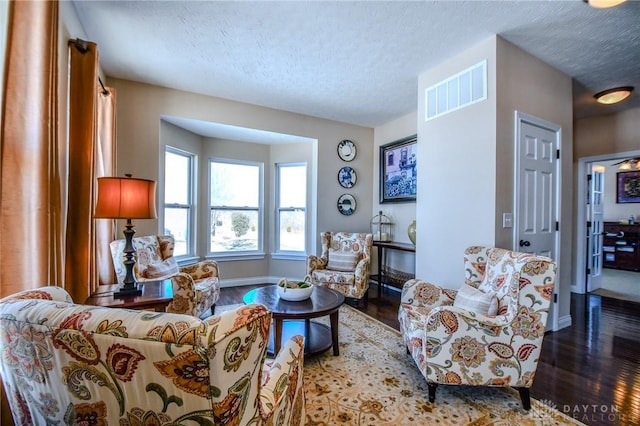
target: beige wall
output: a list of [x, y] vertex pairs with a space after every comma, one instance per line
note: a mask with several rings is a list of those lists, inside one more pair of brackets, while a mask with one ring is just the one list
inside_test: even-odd
[[559, 252], [555, 253], [558, 264], [558, 277], [556, 281], [558, 297], [558, 315], [561, 326], [570, 324], [570, 297], [572, 278], [573, 212], [573, 124], [572, 83], [571, 78], [497, 36], [497, 85], [498, 89], [497, 104], [497, 160], [498, 168], [496, 186], [496, 209], [495, 219], [496, 246], [513, 247], [513, 230], [502, 228], [502, 212], [513, 212], [514, 152], [514, 111], [522, 112], [561, 126], [561, 150], [559, 183], [562, 196], [559, 200], [560, 216], [560, 231]]
[[[125, 80], [109, 79], [109, 84], [118, 90], [117, 122], [118, 128], [118, 174], [131, 173], [137, 177], [158, 180], [160, 176], [162, 152], [160, 141], [161, 116], [166, 115], [213, 122], [279, 133], [308, 137], [318, 141], [315, 156], [317, 170], [316, 197], [318, 201], [316, 217], [312, 218], [316, 231], [337, 230], [364, 232], [368, 230], [372, 207], [371, 189], [373, 185], [373, 129], [276, 110], [242, 103]], [[353, 188], [346, 190], [339, 185], [337, 178], [338, 169], [347, 164], [357, 170], [358, 182]], [[357, 200], [357, 210], [351, 217], [340, 215], [335, 204], [341, 193], [351, 193]], [[351, 139], [357, 144], [357, 156], [352, 162], [346, 163], [340, 160], [337, 154], [337, 145], [341, 139]], [[159, 232], [157, 219], [136, 222], [137, 233], [141, 235]], [[242, 266], [237, 270], [230, 265], [225, 273], [230, 277], [239, 276]], [[296, 261], [291, 261], [295, 270], [303, 270]], [[312, 252], [319, 252], [319, 240]]]
[[[514, 113], [519, 111], [557, 124], [562, 127], [562, 139], [560, 220], [562, 227], [560, 238], [558, 291], [560, 295], [559, 316], [569, 322], [572, 227], [572, 102], [571, 79], [498, 37], [494, 36], [421, 75], [419, 81], [418, 127], [420, 164], [418, 179], [417, 223], [422, 232], [418, 233], [417, 256], [426, 260], [417, 264], [417, 276], [455, 289], [463, 282], [462, 253], [467, 246], [477, 244], [513, 248], [513, 229], [502, 229], [502, 212], [514, 212]], [[425, 89], [483, 60], [487, 60], [488, 96], [485, 100], [429, 121], [424, 121]]]
[[574, 156], [576, 161], [581, 158], [636, 150], [640, 150], [640, 108], [634, 108], [620, 113], [580, 119], [575, 121], [575, 133]]
[[[371, 213], [371, 218], [381, 211], [390, 218], [393, 224], [393, 241], [409, 243], [407, 228], [416, 217], [416, 202], [388, 203], [380, 204], [379, 179], [380, 179], [379, 146], [413, 135], [417, 133], [417, 112], [414, 111], [374, 129], [374, 146], [372, 167], [374, 180], [372, 190], [373, 207]], [[415, 254], [390, 250], [387, 253], [387, 265], [394, 269], [415, 274]], [[376, 250], [374, 250], [373, 257], [372, 271], [377, 271], [378, 260]], [[420, 157], [417, 164], [421, 162]], [[417, 228], [417, 233], [421, 232]]]
[[[493, 245], [495, 241], [496, 153], [495, 69], [496, 43], [493, 37], [420, 75], [418, 99], [418, 151], [419, 161], [417, 209], [417, 256], [416, 275], [420, 278], [451, 288], [458, 288], [464, 280], [463, 252], [466, 247], [473, 244]], [[425, 89], [483, 60], [488, 60], [488, 99], [425, 122]]]

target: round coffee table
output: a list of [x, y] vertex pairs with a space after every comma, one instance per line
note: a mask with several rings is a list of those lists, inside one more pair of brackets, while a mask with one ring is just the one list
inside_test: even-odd
[[[287, 339], [294, 335], [302, 334], [305, 338], [305, 357], [321, 353], [332, 347], [334, 356], [339, 356], [338, 335], [338, 317], [339, 308], [344, 302], [344, 296], [336, 291], [322, 287], [315, 286], [310, 298], [302, 301], [286, 301], [279, 298], [276, 285], [255, 288], [244, 295], [243, 300], [244, 304], [260, 303], [272, 312], [274, 323], [274, 332], [271, 334], [269, 352], [274, 355], [279, 352], [283, 337]], [[309, 319], [330, 316], [330, 327]]]

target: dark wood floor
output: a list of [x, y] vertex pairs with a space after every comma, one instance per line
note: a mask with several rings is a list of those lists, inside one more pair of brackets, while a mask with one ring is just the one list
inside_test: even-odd
[[[551, 405], [582, 422], [591, 425], [640, 425], [640, 304], [592, 295], [573, 294], [571, 304], [572, 326], [556, 332], [546, 334], [542, 354], [534, 384], [531, 390], [532, 397]], [[396, 329], [400, 328], [397, 319], [400, 295], [397, 291], [384, 289], [379, 300], [377, 287], [374, 283], [369, 290], [369, 304], [358, 309]], [[222, 289], [218, 305], [242, 303], [242, 296], [256, 285]]]

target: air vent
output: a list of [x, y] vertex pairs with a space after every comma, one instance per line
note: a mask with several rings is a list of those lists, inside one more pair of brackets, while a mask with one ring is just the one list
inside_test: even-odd
[[487, 78], [486, 67], [487, 61], [485, 60], [449, 78], [426, 89], [426, 105], [425, 122], [445, 114], [484, 100], [487, 98]]

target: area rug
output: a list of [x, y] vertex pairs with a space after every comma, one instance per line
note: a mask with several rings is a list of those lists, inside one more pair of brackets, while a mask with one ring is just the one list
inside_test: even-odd
[[[304, 380], [306, 415], [306, 425], [313, 426], [382, 425], [454, 425], [458, 426], [509, 425], [578, 425], [582, 424], [547, 405], [532, 399], [532, 408], [529, 413], [521, 409], [518, 393], [512, 389], [454, 386], [438, 386], [435, 403], [429, 403], [426, 381], [403, 346], [400, 333], [392, 328], [344, 304], [340, 309], [339, 333], [340, 355], [335, 358], [330, 350], [319, 356], [304, 360]], [[317, 320], [328, 324], [328, 317]]]

